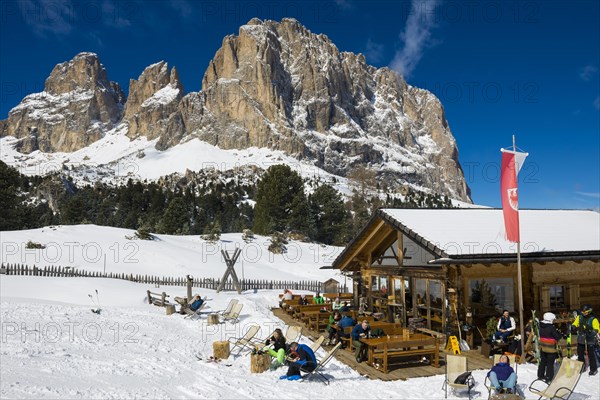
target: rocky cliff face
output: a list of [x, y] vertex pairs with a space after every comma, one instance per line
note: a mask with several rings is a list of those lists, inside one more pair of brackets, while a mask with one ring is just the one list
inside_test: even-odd
[[294, 19], [284, 19], [280, 22], [253, 19], [239, 29], [239, 35], [226, 36], [204, 74], [201, 92], [185, 94], [177, 72], [163, 61], [147, 67], [137, 80], [130, 80], [129, 96], [121, 113], [124, 98], [117, 86], [110, 82], [96, 56], [89, 53], [82, 53], [69, 62], [58, 65], [47, 80], [45, 92], [28, 96], [10, 112], [8, 121], [0, 121], [0, 134], [21, 137], [21, 151], [73, 151], [95, 141], [119, 121], [128, 125], [127, 135], [132, 139], [141, 136], [156, 140], [156, 149], [163, 150], [182, 142], [196, 138], [225, 149], [239, 149], [255, 146], [281, 150], [300, 159], [313, 160], [315, 165], [337, 175], [345, 176], [354, 166], [364, 165], [378, 172], [378, 179], [393, 188], [410, 183], [426, 187], [462, 200], [471, 201], [458, 159], [458, 151], [439, 100], [427, 91], [412, 87], [390, 69], [368, 66], [363, 55], [339, 51], [326, 36], [313, 34]]
[[185, 93], [176, 68], [169, 70], [167, 62], [162, 61], [146, 68], [137, 80], [130, 79], [129, 94], [124, 112], [124, 120], [129, 124], [128, 136], [132, 138], [139, 136], [144, 136], [151, 140], [165, 134], [170, 115], [177, 111], [178, 104]]
[[44, 92], [29, 95], [16, 107], [11, 110], [2, 133], [22, 139], [19, 144], [20, 152], [28, 153], [38, 149], [45, 152], [65, 151], [70, 152], [89, 145], [100, 138], [120, 120], [124, 96], [118, 84], [110, 81], [104, 67], [94, 53], [80, 53], [70, 61], [59, 64], [55, 67], [46, 82]]

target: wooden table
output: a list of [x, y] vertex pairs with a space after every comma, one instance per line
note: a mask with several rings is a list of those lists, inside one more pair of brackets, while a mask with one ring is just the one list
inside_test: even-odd
[[380, 338], [364, 338], [359, 341], [368, 346], [368, 363], [373, 366], [375, 358], [383, 358], [383, 372], [388, 373], [389, 358], [427, 354], [433, 354], [432, 366], [439, 367], [439, 343], [438, 338], [422, 334], [416, 333], [410, 335], [409, 340], [404, 340], [402, 335], [384, 336]]

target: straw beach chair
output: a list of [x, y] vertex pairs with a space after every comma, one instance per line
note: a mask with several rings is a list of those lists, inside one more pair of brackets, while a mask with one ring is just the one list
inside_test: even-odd
[[243, 307], [243, 304], [239, 303], [238, 303], [234, 305], [233, 304], [231, 312], [222, 315], [223, 319], [224, 322], [228, 320], [233, 322], [234, 323], [238, 322], [239, 320], [240, 313]]

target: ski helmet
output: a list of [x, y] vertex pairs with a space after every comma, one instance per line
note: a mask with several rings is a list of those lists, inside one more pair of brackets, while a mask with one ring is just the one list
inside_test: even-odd
[[587, 305], [583, 305], [582, 309], [582, 313], [584, 314], [588, 314], [592, 312], [592, 307], [590, 305], [586, 304]]

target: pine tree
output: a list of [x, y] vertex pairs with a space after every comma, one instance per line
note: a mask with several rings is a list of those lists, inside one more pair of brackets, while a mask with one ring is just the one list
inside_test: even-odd
[[311, 216], [314, 222], [316, 233], [314, 238], [321, 243], [330, 244], [341, 244], [345, 241], [347, 233], [348, 213], [345, 208], [341, 195], [330, 185], [324, 184], [315, 189], [315, 190], [308, 198]]
[[[302, 230], [307, 228], [304, 223], [300, 221], [303, 212], [307, 211], [307, 202], [302, 177], [286, 165], [274, 165], [267, 170], [257, 186], [254, 226], [254, 231], [259, 234], [267, 234], [277, 231]], [[304, 220], [307, 214], [305, 212]]]

